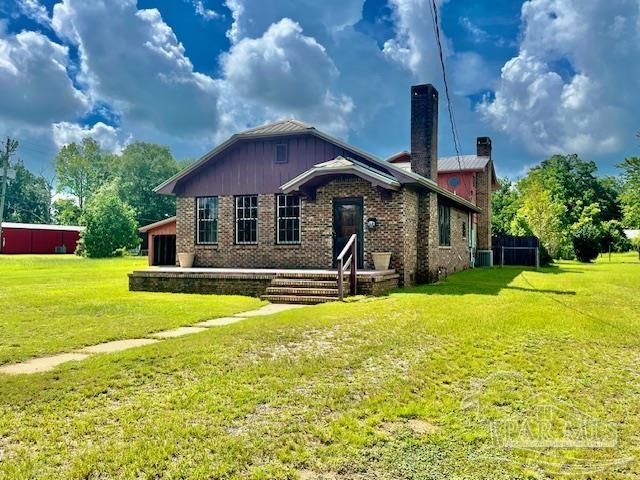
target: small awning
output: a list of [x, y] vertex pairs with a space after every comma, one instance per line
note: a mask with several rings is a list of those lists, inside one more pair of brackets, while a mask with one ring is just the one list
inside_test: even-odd
[[401, 185], [395, 178], [383, 172], [374, 169], [353, 159], [339, 156], [332, 160], [314, 165], [314, 166], [281, 186], [281, 190], [285, 193], [289, 193], [299, 190], [304, 187], [315, 187], [327, 181], [327, 177], [339, 175], [353, 175], [361, 178], [369, 182], [373, 185], [390, 190], [398, 190]]

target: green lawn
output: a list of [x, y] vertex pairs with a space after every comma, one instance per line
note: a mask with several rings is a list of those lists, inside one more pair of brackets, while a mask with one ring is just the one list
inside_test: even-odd
[[146, 258], [137, 257], [102, 260], [85, 259], [73, 256], [36, 255], [0, 256], [0, 358], [0, 365], [32, 357], [72, 350], [83, 346], [116, 339], [134, 338], [144, 334], [173, 327], [192, 324], [204, 320], [255, 308], [261, 304], [260, 300], [239, 296], [225, 296], [179, 295], [152, 293], [129, 292], [127, 273], [146, 266]]
[[[640, 266], [635, 255], [615, 255], [613, 264], [603, 261], [589, 266], [566, 261], [538, 272], [515, 268], [474, 270], [456, 274], [440, 284], [398, 291], [390, 296], [343, 304], [328, 304], [245, 321], [145, 347], [68, 364], [46, 374], [0, 377], [0, 479], [34, 478], [264, 478], [387, 479], [639, 478], [640, 470], [640, 320]], [[37, 286], [41, 280], [62, 276], [32, 257], [31, 287], [26, 279], [8, 296], [3, 286], [3, 299], [12, 298], [13, 312], [3, 312], [3, 342], [22, 345], [29, 330], [47, 331], [66, 308], [60, 295], [48, 296]], [[84, 321], [99, 329], [95, 314], [118, 308], [127, 297], [117, 286], [125, 267], [105, 263], [94, 276], [92, 291], [100, 292], [104, 282], [120, 295], [85, 313]], [[24, 306], [30, 304], [29, 290], [34, 291], [48, 314], [29, 320], [31, 328], [5, 327], [25, 321]], [[171, 295], [162, 308], [144, 314], [158, 322], [171, 323]], [[193, 296], [193, 310], [224, 301], [237, 306], [243, 301]], [[57, 350], [43, 334], [30, 350]], [[57, 291], [65, 290], [72, 280], [60, 278]], [[132, 303], [148, 297], [132, 293]]]

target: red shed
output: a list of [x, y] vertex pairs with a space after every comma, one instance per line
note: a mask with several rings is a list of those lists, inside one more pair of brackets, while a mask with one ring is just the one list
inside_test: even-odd
[[148, 257], [149, 265], [176, 265], [176, 216], [139, 228], [139, 231], [148, 235]]
[[74, 253], [83, 227], [79, 226], [32, 224], [2, 222], [2, 238], [0, 244], [0, 253], [7, 254], [42, 254], [65, 253]]

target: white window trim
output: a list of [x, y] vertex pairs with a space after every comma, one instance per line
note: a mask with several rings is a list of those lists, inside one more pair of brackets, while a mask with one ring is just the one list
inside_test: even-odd
[[[259, 234], [259, 224], [258, 220], [259, 214], [259, 199], [258, 195], [239, 195], [235, 197], [235, 243], [238, 245], [254, 245], [258, 244]], [[256, 241], [239, 241], [238, 236], [239, 230], [238, 225], [240, 220], [254, 220], [256, 224]], [[239, 200], [244, 198], [248, 198], [251, 197], [256, 197], [256, 216], [252, 217], [239, 219], [238, 213], [239, 207]], [[248, 207], [241, 206], [243, 209]]]
[[[218, 243], [219, 225], [219, 198], [216, 196], [212, 196], [208, 197], [197, 197], [196, 202], [196, 245], [214, 245]], [[201, 209], [200, 206], [200, 201], [209, 199], [214, 197], [216, 200], [216, 214], [215, 218], [202, 220], [203, 221], [209, 223], [215, 222], [215, 236], [216, 240], [212, 242], [201, 241], [200, 236], [200, 223], [201, 221], [199, 213]]]
[[[300, 245], [302, 236], [302, 202], [299, 196], [283, 194], [277, 194], [276, 197], [276, 240], [277, 244], [284, 245]], [[298, 241], [286, 241], [280, 239], [280, 232], [279, 223], [282, 218], [282, 220], [297, 219], [298, 221]], [[291, 197], [298, 198], [298, 210], [299, 214], [298, 217], [292, 217], [280, 216], [280, 200], [283, 199], [285, 200], [285, 204], [283, 208], [286, 208], [286, 197]]]

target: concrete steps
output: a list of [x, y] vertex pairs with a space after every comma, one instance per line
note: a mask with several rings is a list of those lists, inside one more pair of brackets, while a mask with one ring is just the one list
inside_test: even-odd
[[273, 303], [302, 304], [310, 304], [308, 305], [338, 301], [339, 299], [338, 297], [318, 296], [311, 296], [289, 295], [267, 295], [269, 294], [261, 296], [261, 299], [269, 301]]
[[[314, 304], [330, 302], [339, 300], [338, 287], [337, 282], [338, 274], [331, 272], [290, 272], [278, 274], [271, 282], [264, 295], [260, 297], [274, 303]], [[348, 289], [348, 279], [345, 279], [345, 288]]]

